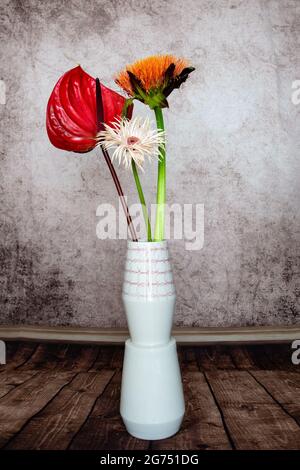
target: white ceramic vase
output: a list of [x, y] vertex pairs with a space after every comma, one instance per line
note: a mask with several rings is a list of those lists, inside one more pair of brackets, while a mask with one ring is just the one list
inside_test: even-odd
[[131, 339], [126, 340], [121, 392], [121, 415], [128, 431], [132, 435], [139, 438], [153, 440], [166, 438], [174, 434], [179, 430], [185, 410], [181, 378], [176, 348], [176, 342], [171, 336], [175, 302], [176, 297], [169, 257], [167, 242], [134, 242], [129, 241], [128, 245], [123, 288], [123, 300]]

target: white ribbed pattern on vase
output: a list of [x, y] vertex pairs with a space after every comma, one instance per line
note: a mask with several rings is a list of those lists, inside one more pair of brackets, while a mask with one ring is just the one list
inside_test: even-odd
[[142, 300], [146, 300], [172, 297], [175, 296], [175, 291], [167, 243], [165, 241], [152, 243], [142, 242], [136, 243], [132, 242], [128, 242], [123, 288], [123, 295], [133, 297]]
[[133, 242], [129, 241], [128, 243], [123, 288], [123, 300], [129, 329], [131, 338], [134, 344], [146, 346], [164, 345], [170, 341], [171, 330], [173, 321], [174, 309], [176, 297], [167, 244], [167, 241], [157, 242]]

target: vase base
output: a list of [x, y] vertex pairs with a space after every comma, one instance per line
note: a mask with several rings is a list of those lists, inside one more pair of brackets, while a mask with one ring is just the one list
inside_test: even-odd
[[158, 440], [167, 438], [172, 436], [178, 432], [182, 422], [183, 415], [177, 419], [170, 422], [165, 423], [151, 424], [143, 424], [132, 422], [127, 420], [123, 417], [124, 423], [129, 434], [130, 434], [134, 437], [145, 440]]
[[163, 439], [175, 434], [179, 428], [185, 411], [183, 392], [175, 341], [172, 337], [169, 342], [161, 346], [137, 346], [130, 340], [126, 341], [122, 380], [120, 410], [122, 418], [129, 433], [138, 438], [149, 440]]

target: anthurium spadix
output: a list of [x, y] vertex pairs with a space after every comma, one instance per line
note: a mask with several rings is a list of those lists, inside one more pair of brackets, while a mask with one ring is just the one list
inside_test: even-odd
[[[87, 74], [79, 65], [67, 72], [59, 79], [54, 88], [48, 101], [46, 123], [48, 135], [51, 142], [55, 147], [65, 150], [82, 153], [92, 150], [98, 143], [99, 122], [97, 122], [96, 89], [96, 79]], [[121, 118], [122, 110], [126, 99], [118, 93], [101, 84], [101, 89], [103, 112], [103, 123], [109, 124], [116, 121], [116, 119]]]

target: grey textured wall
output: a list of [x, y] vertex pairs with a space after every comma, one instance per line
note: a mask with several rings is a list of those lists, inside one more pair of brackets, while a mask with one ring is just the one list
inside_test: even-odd
[[[190, 58], [197, 69], [182, 91], [172, 93], [166, 119], [169, 135], [168, 154], [169, 202], [200, 202], [205, 204], [205, 244], [200, 252], [185, 251], [183, 242], [170, 242], [178, 296], [176, 319], [177, 325], [196, 326], [291, 324], [299, 322], [299, 265], [296, 251], [299, 222], [299, 106], [291, 103], [292, 82], [300, 77], [300, 0], [96, 0], [0, 1], [1, 79], [6, 83], [7, 103], [0, 106], [1, 148], [1, 323], [101, 326], [124, 326], [125, 321], [120, 299], [122, 274], [126, 242], [98, 241], [95, 235], [97, 204], [117, 200], [106, 166], [98, 161], [96, 152], [82, 156], [62, 152], [50, 146], [44, 128], [46, 102], [54, 84], [62, 73], [79, 63], [92, 75], [99, 75], [106, 84], [113, 86], [112, 75], [127, 63], [151, 53], [170, 52]], [[121, 178], [132, 203], [136, 198], [131, 176], [122, 171]], [[143, 181], [149, 198], [154, 196], [155, 166]]]

